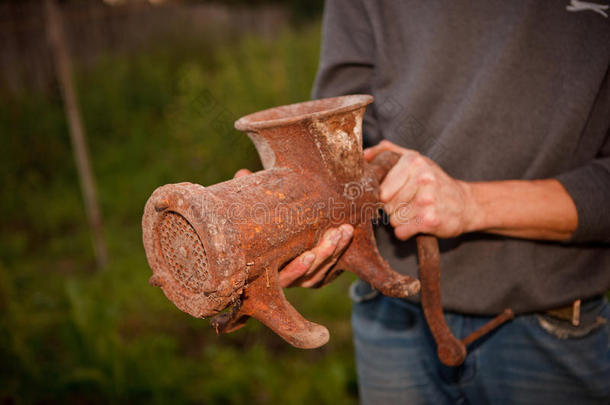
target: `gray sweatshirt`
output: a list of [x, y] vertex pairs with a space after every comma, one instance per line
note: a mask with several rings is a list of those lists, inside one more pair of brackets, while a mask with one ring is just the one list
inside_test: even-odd
[[[608, 0], [597, 0], [594, 6], [570, 5], [570, 1], [434, 0], [416, 1], [328, 0], [325, 7], [321, 59], [313, 94], [317, 98], [354, 93], [371, 93], [375, 98], [364, 119], [365, 142], [370, 145], [384, 138], [433, 158], [450, 176], [468, 181], [557, 178], [574, 200], [578, 213], [578, 227], [571, 241], [564, 243], [525, 240], [475, 232], [440, 241], [442, 270], [442, 298], [445, 309], [474, 314], [495, 314], [507, 307], [521, 313], [553, 308], [600, 294], [610, 289], [610, 88], [609, 84], [610, 34]], [[381, 253], [398, 272], [418, 275], [414, 241], [401, 242], [393, 237], [391, 228], [378, 228], [377, 239]]]

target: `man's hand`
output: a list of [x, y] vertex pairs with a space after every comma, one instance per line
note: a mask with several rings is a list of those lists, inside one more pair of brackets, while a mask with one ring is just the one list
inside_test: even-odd
[[[296, 286], [307, 287], [313, 287], [323, 280], [328, 272], [348, 245], [353, 235], [353, 227], [347, 223], [339, 227], [328, 229], [317, 246], [310, 250], [303, 253], [285, 266], [279, 273], [279, 282], [282, 287], [292, 287]], [[236, 178], [252, 174], [248, 169], [241, 169], [233, 176]]]
[[380, 187], [380, 198], [388, 215], [395, 234], [398, 239], [405, 240], [418, 233], [432, 234], [444, 238], [457, 236], [469, 229], [469, 216], [473, 206], [471, 194], [467, 183], [454, 179], [448, 175], [436, 164], [431, 160], [415, 151], [403, 148], [387, 141], [383, 141], [379, 144], [364, 151], [365, 160], [369, 161], [383, 151], [393, 151], [402, 155], [400, 159], [388, 173]]
[[578, 226], [578, 215], [573, 200], [557, 179], [525, 180], [513, 180], [482, 182], [468, 182], [457, 180], [451, 177], [432, 161], [415, 151], [400, 147], [387, 141], [383, 141], [378, 145], [365, 150], [364, 157], [368, 162], [384, 150], [395, 151], [403, 156], [389, 172], [380, 187], [381, 199], [397, 238], [405, 240], [418, 233], [427, 233], [443, 238], [454, 237], [467, 232], [479, 231], [521, 238], [549, 240], [568, 240]]

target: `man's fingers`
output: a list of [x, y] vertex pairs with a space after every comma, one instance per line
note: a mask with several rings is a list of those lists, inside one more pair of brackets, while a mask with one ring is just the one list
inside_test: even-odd
[[438, 216], [433, 208], [419, 211], [406, 222], [400, 224], [394, 225], [394, 233], [397, 238], [404, 241], [419, 233], [435, 234], [438, 228], [439, 223]]
[[[336, 235], [329, 235], [329, 239], [336, 240], [336, 243], [334, 243], [334, 250], [327, 255], [327, 257], [334, 255], [336, 255], [341, 252], [345, 249], [349, 243], [353, 235], [354, 229], [352, 225], [348, 224], [344, 224], [335, 229], [339, 232], [339, 237], [337, 240]], [[322, 253], [320, 253], [320, 257], [322, 257]], [[311, 250], [317, 250], [315, 248]]]
[[382, 140], [381, 142], [374, 146], [369, 148], [364, 149], [363, 154], [365, 160], [370, 161], [376, 157], [379, 154], [384, 151], [393, 151], [399, 153], [404, 153], [405, 149], [386, 140]]
[[312, 272], [310, 278], [301, 283], [301, 287], [314, 287], [325, 278], [328, 272], [336, 262], [338, 258], [345, 250], [349, 244], [353, 235], [353, 227], [347, 223], [338, 228], [341, 233], [341, 237], [337, 243], [334, 252], [317, 268]]
[[414, 210], [412, 204], [408, 203], [401, 202], [393, 209], [392, 214], [387, 213], [389, 218], [390, 224], [393, 227], [399, 226], [403, 224], [408, 224], [411, 220], [414, 214]]
[[[400, 225], [394, 229], [394, 233], [396, 237], [400, 240], [404, 241], [412, 237], [419, 232], [418, 228], [416, 223], [412, 223], [411, 224], [411, 220], [410, 223]], [[416, 222], [416, 218], [412, 221]]]
[[333, 228], [326, 231], [322, 238], [320, 243], [310, 251], [306, 252], [291, 262], [279, 273], [280, 279], [280, 285], [283, 287], [298, 285], [305, 287], [311, 287], [323, 280], [329, 270], [336, 261], [337, 257], [343, 252], [348, 245], [353, 235], [353, 226], [346, 224], [338, 228]]
[[408, 211], [411, 207], [413, 199], [418, 191], [417, 185], [412, 181], [412, 177], [410, 176], [403, 185], [393, 197], [390, 201], [384, 204], [384, 209], [386, 213], [390, 216], [397, 214], [404, 219], [404, 216]]
[[383, 202], [389, 202], [405, 184], [409, 180], [410, 174], [410, 161], [409, 156], [403, 155], [400, 159], [390, 170], [383, 181], [380, 186], [380, 200]]
[[389, 216], [394, 215], [396, 211], [401, 210], [404, 215], [405, 209], [411, 207], [415, 204], [420, 205], [425, 205], [431, 203], [428, 193], [422, 192], [430, 189], [430, 185], [434, 180], [430, 178], [429, 169], [423, 165], [415, 164], [410, 170], [407, 178], [401, 187], [388, 202], [384, 203], [384, 209]]
[[315, 286], [324, 279], [324, 278], [327, 274], [328, 271], [334, 262], [334, 261], [328, 265], [325, 265], [323, 269], [321, 269], [317, 272], [310, 278], [304, 281], [300, 284], [300, 286], [306, 288], [310, 288]]
[[315, 247], [311, 251], [315, 253], [316, 257], [309, 270], [305, 275], [306, 276], [315, 272], [321, 264], [328, 260], [333, 254], [337, 248], [339, 243], [342, 238], [342, 230], [338, 228], [333, 228], [325, 232], [323, 236], [322, 241]]
[[235, 173], [234, 178], [237, 178], [242, 177], [248, 175], [250, 175], [252, 172], [250, 170], [243, 168], [242, 168]]
[[434, 185], [429, 183], [425, 183], [418, 186], [412, 185], [417, 190], [411, 198], [409, 203], [400, 203], [394, 208], [392, 212], [387, 212], [390, 217], [390, 223], [394, 228], [394, 232], [397, 238], [401, 240], [406, 240], [418, 233], [428, 233], [435, 234], [438, 230], [440, 223], [440, 219], [436, 205], [436, 197], [434, 191]]
[[283, 268], [279, 273], [279, 282], [281, 287], [287, 287], [303, 276], [310, 268], [316, 257], [315, 253], [311, 251], [306, 251], [298, 257], [294, 259]]

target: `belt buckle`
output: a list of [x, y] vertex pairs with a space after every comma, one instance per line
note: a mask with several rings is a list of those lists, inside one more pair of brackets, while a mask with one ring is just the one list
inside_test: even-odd
[[546, 314], [559, 319], [571, 322], [572, 326], [580, 326], [581, 299], [577, 299], [570, 305], [565, 307], [554, 309], [546, 311]]

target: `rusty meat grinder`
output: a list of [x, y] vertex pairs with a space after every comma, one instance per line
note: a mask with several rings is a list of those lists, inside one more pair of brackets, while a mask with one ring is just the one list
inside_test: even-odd
[[[371, 223], [379, 211], [379, 183], [400, 156], [390, 152], [382, 153], [369, 165], [362, 158], [362, 119], [366, 106], [374, 100], [369, 95], [351, 95], [276, 107], [243, 117], [235, 123], [236, 128], [246, 132], [255, 145], [265, 170], [208, 187], [190, 183], [169, 184], [156, 189], [146, 204], [142, 222], [144, 247], [153, 275], [149, 280], [152, 285], [161, 287], [166, 296], [181, 310], [195, 317], [213, 317], [212, 326], [219, 332], [230, 332], [244, 325], [249, 316], [258, 319], [296, 348], [317, 348], [329, 340], [328, 329], [303, 318], [286, 299], [278, 282], [278, 271], [288, 262], [316, 244], [327, 229], [348, 223], [354, 226], [354, 236], [348, 247], [320, 285], [329, 283], [344, 270], [354, 273], [386, 296], [402, 298], [419, 293], [420, 281], [393, 271], [378, 253]], [[439, 358], [445, 364], [453, 366], [461, 364], [467, 354], [464, 346], [513, 316], [509, 310], [461, 341], [452, 335], [444, 320], [440, 298], [440, 261], [437, 240], [433, 237], [420, 234], [417, 238], [421, 285], [421, 299], [427, 321], [437, 344]]]

